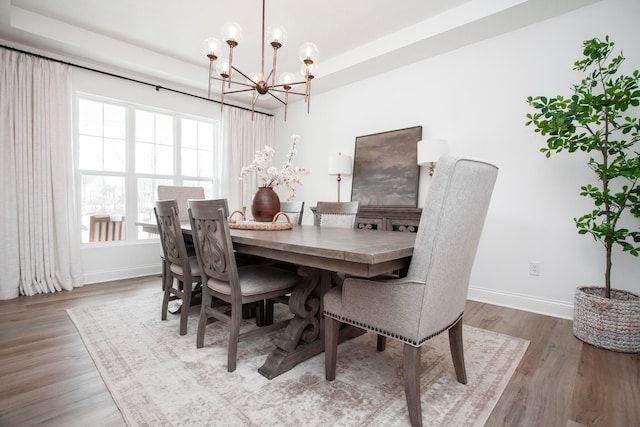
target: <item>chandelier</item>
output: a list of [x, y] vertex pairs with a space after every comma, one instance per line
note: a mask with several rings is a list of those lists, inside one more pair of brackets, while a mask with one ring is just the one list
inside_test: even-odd
[[[286, 122], [287, 107], [290, 94], [303, 96], [309, 113], [310, 103], [311, 83], [317, 70], [317, 60], [319, 53], [317, 46], [308, 42], [301, 45], [299, 49], [299, 57], [302, 62], [302, 80], [297, 80], [292, 72], [283, 72], [276, 81], [277, 52], [285, 45], [287, 40], [287, 32], [283, 27], [272, 25], [265, 31], [265, 0], [262, 1], [262, 54], [260, 71], [247, 74], [237, 68], [233, 64], [233, 56], [234, 50], [242, 40], [242, 29], [236, 22], [225, 23], [222, 28], [222, 36], [229, 48], [228, 59], [222, 59], [215, 63], [223, 43], [218, 39], [211, 37], [204, 40], [203, 45], [205, 53], [210, 61], [209, 68], [208, 97], [211, 98], [211, 88], [212, 80], [221, 81], [221, 109], [224, 105], [224, 95], [247, 92], [252, 92], [252, 118], [258, 97], [262, 95], [269, 95], [285, 106], [284, 118]], [[273, 50], [271, 71], [265, 76], [265, 36]], [[293, 86], [304, 85], [304, 91], [292, 91]]]

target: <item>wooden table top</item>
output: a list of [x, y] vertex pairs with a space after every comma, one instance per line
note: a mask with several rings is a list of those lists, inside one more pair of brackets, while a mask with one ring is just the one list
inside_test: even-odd
[[[357, 275], [361, 277], [370, 277], [407, 267], [412, 255], [416, 237], [415, 233], [322, 227], [307, 225], [296, 225], [292, 229], [275, 231], [257, 230], [231, 229], [231, 234], [235, 250], [241, 253], [256, 255], [305, 266]], [[182, 222], [182, 230], [185, 235], [191, 235], [190, 223]], [[148, 231], [157, 231], [157, 224], [140, 224]]]
[[415, 234], [386, 231], [374, 231], [301, 225], [289, 230], [272, 231], [231, 229], [231, 234], [234, 247], [238, 252], [258, 255], [311, 267], [369, 277], [408, 266], [415, 242]]

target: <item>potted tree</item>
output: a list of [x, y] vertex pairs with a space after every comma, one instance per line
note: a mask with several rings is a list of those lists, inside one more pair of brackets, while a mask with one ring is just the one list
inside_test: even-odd
[[526, 126], [533, 125], [536, 132], [547, 137], [546, 145], [539, 150], [549, 158], [554, 153], [590, 153], [588, 164], [597, 179], [597, 185], [590, 183], [582, 186], [580, 194], [593, 200], [594, 210], [574, 220], [579, 234], [590, 235], [605, 247], [604, 287], [577, 287], [575, 295], [573, 332], [575, 336], [588, 343], [615, 351], [640, 352], [640, 297], [630, 292], [612, 288], [611, 279], [612, 257], [615, 246], [634, 257], [640, 254], [640, 224], [636, 218], [640, 218], [640, 154], [638, 150], [640, 131], [637, 108], [640, 104], [639, 73], [637, 69], [630, 75], [619, 75], [619, 68], [625, 59], [622, 52], [613, 57], [613, 44], [607, 35], [604, 41], [596, 38], [583, 42], [583, 58], [574, 63], [574, 69], [584, 73], [584, 77], [579, 84], [573, 85], [573, 95], [566, 97], [560, 95], [551, 98], [540, 96], [527, 98], [527, 103], [538, 112], [527, 114]]

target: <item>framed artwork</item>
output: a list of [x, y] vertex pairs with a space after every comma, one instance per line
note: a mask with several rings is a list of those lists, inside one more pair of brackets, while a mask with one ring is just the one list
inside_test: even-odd
[[409, 128], [363, 136], [356, 137], [351, 200], [359, 202], [363, 206], [417, 207], [419, 170], [417, 163], [417, 142], [422, 139], [422, 125]]

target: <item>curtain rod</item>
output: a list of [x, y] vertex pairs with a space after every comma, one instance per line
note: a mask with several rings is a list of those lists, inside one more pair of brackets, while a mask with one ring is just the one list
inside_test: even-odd
[[[1, 48], [25, 54], [63, 64], [89, 71], [90, 71], [121, 79], [153, 87], [158, 91], [161, 89], [211, 102], [221, 104], [221, 102], [197, 95], [151, 83], [123, 76], [105, 71], [92, 68], [53, 58], [16, 48], [4, 45], [0, 45]], [[247, 108], [230, 104], [225, 104], [232, 107], [247, 111], [251, 111], [253, 110]], [[256, 113], [272, 117], [275, 115], [259, 111], [254, 111]]]

